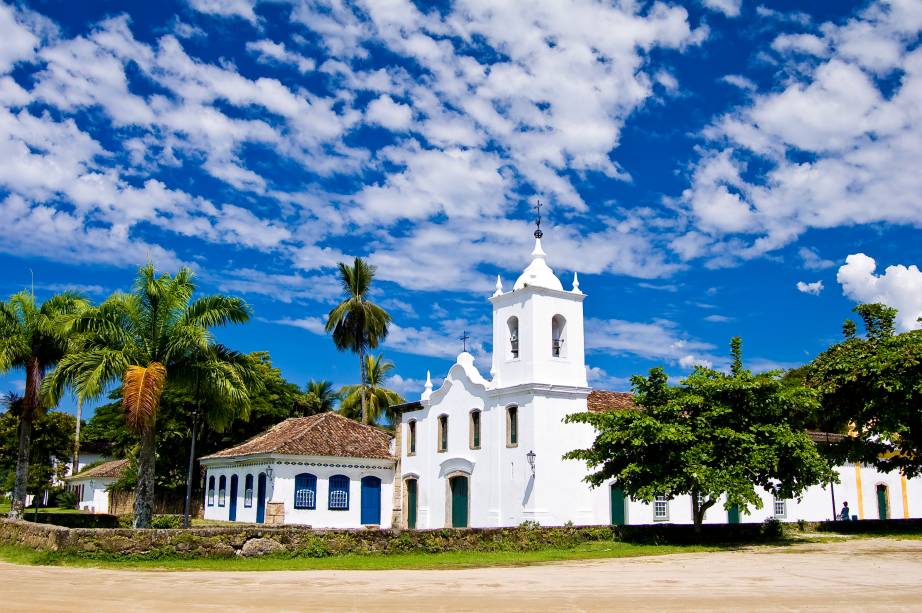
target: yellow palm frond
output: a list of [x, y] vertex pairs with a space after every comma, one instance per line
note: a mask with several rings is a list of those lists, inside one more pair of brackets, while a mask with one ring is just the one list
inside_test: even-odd
[[134, 365], [129, 366], [124, 376], [123, 387], [123, 403], [126, 413], [126, 420], [129, 426], [139, 432], [154, 420], [167, 377], [167, 370], [161, 363], [153, 362], [146, 367]]

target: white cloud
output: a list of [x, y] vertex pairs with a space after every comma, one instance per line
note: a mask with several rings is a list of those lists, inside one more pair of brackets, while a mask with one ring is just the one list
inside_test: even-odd
[[376, 124], [394, 131], [404, 131], [411, 125], [413, 118], [412, 110], [408, 105], [396, 102], [389, 96], [384, 95], [372, 101], [367, 107], [365, 117], [369, 123]]
[[[922, 50], [912, 43], [922, 29], [922, 4], [883, 1], [873, 3], [852, 19], [842, 24], [825, 23], [808, 36], [778, 37], [775, 46], [783, 50], [798, 49], [822, 56], [782, 57], [780, 71], [787, 80], [767, 92], [753, 94], [748, 102], [715, 121], [703, 134], [707, 142], [693, 172], [691, 184], [681, 197], [694, 222], [685, 236], [672, 244], [683, 260], [707, 256], [716, 267], [760, 256], [793, 242], [807, 230], [880, 222], [922, 225], [922, 202], [914, 196], [922, 191], [922, 176], [915, 167], [922, 156], [922, 123], [918, 112], [922, 105]], [[884, 89], [880, 76], [900, 73], [892, 88]]]
[[742, 0], [702, 0], [702, 4], [709, 9], [723, 14], [728, 17], [737, 17], [740, 15], [741, 11]]
[[848, 255], [844, 265], [839, 268], [837, 280], [842, 286], [844, 295], [859, 303], [882, 303], [897, 309], [898, 313], [896, 324], [901, 331], [921, 328], [918, 318], [922, 316], [922, 271], [915, 265], [895, 265], [887, 267], [883, 274], [875, 274], [877, 264], [874, 259], [862, 253]]
[[731, 74], [721, 78], [722, 81], [740, 89], [746, 91], [753, 91], [757, 90], [757, 85], [750, 79], [741, 75]]
[[822, 258], [819, 254], [816, 249], [808, 247], [803, 247], [798, 250], [798, 254], [802, 261], [803, 268], [807, 270], [823, 270], [835, 266], [835, 262], [832, 260]]
[[249, 0], [189, 0], [189, 3], [192, 8], [200, 12], [223, 17], [238, 17], [255, 25], [258, 19], [253, 8], [255, 1]]
[[31, 59], [39, 42], [38, 37], [26, 26], [20, 20], [14, 8], [5, 4], [0, 4], [0, 39], [4, 42], [0, 47], [0, 75], [10, 71], [17, 62]]
[[817, 296], [821, 293], [824, 288], [824, 283], [821, 280], [809, 283], [800, 281], [796, 282], [796, 287], [800, 292]]
[[725, 323], [733, 320], [732, 317], [716, 314], [712, 314], [705, 317], [704, 318], [705, 321], [713, 323]]
[[699, 366], [706, 368], [712, 368], [713, 364], [710, 360], [704, 359], [691, 354], [689, 354], [681, 357], [678, 361], [679, 366], [683, 368], [690, 369]]
[[595, 319], [588, 319], [584, 327], [592, 332], [586, 336], [586, 346], [589, 351], [618, 355], [631, 355], [654, 360], [662, 360], [685, 367], [691, 364], [711, 364], [718, 360], [712, 353], [715, 347], [710, 343], [689, 338], [678, 330], [678, 324], [670, 320], [658, 319], [648, 322], [638, 322], [614, 319], [607, 320]]
[[631, 391], [631, 386], [630, 377], [623, 377], [613, 376], [600, 367], [587, 365], [587, 377], [589, 385], [596, 389], [602, 389], [612, 391]]
[[266, 39], [257, 41], [251, 41], [246, 44], [246, 49], [256, 55], [258, 61], [265, 63], [270, 63], [289, 64], [295, 66], [302, 73], [308, 73], [316, 69], [316, 63], [313, 59], [294, 52], [287, 49], [284, 43], [279, 43]]
[[285, 318], [274, 320], [272, 323], [300, 328], [308, 331], [314, 334], [321, 335], [326, 334], [325, 329], [325, 324], [323, 319], [319, 317], [307, 317], [305, 318], [297, 318], [299, 319]]

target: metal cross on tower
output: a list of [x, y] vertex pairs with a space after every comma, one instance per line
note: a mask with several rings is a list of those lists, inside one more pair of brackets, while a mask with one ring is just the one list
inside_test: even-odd
[[464, 330], [462, 336], [457, 339], [461, 340], [463, 344], [463, 351], [466, 352], [466, 343], [470, 338], [466, 330]]
[[535, 238], [539, 239], [542, 238], [543, 234], [542, 230], [540, 228], [541, 223], [541, 219], [540, 210], [543, 205], [541, 203], [539, 199], [535, 207], [537, 213], [536, 222], [537, 229], [534, 233]]

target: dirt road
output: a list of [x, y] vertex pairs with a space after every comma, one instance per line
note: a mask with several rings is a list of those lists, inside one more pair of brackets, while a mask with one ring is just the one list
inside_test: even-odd
[[661, 610], [773, 610], [893, 611], [922, 609], [922, 541], [874, 539], [741, 551], [563, 563], [527, 567], [429, 571], [179, 572], [106, 570], [82, 568], [34, 567], [0, 564], [0, 608], [4, 611], [168, 611], [209, 610], [295, 611], [299, 610], [452, 611], [505, 610], [509, 611], [578, 610], [606, 611], [626, 609]]

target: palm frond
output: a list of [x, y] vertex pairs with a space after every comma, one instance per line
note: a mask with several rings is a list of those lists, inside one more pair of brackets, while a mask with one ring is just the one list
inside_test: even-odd
[[154, 421], [159, 406], [160, 400], [167, 377], [167, 370], [161, 363], [153, 362], [146, 366], [130, 365], [126, 370], [123, 381], [123, 404], [126, 415], [126, 421], [130, 427], [139, 432]]

